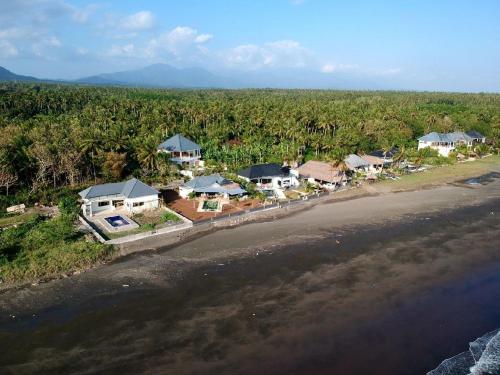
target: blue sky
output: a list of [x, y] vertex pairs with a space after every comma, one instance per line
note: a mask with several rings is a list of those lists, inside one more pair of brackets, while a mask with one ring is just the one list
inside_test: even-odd
[[277, 74], [293, 76], [299, 74], [314, 74], [315, 78], [354, 80], [374, 83], [374, 87], [421, 90], [474, 91], [500, 91], [500, 1], [494, 0], [414, 0], [385, 1], [283, 0], [204, 0], [162, 1], [2, 0], [0, 4], [0, 65], [17, 73], [49, 78], [77, 78], [94, 74], [142, 67], [154, 63], [166, 63], [179, 67], [203, 67], [220, 74], [235, 76]]

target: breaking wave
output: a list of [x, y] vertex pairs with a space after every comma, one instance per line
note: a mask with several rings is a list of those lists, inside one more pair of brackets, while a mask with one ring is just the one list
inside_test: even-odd
[[500, 329], [488, 333], [477, 339], [469, 344], [469, 350], [459, 354], [451, 358], [445, 360], [435, 369], [427, 373], [427, 375], [500, 375]]

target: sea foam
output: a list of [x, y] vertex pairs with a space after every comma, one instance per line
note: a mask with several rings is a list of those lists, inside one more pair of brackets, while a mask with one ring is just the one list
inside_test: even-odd
[[469, 344], [469, 350], [445, 360], [435, 369], [427, 373], [427, 375], [500, 375], [500, 328], [482, 336]]

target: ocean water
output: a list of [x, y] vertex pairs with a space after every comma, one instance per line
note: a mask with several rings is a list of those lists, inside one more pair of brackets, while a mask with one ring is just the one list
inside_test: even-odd
[[[66, 295], [58, 293], [54, 302], [41, 309], [36, 295], [27, 290], [0, 295], [0, 374], [136, 374], [147, 373], [199, 375], [311, 375], [422, 375], [437, 367], [445, 358], [450, 358], [429, 374], [496, 374], [499, 354], [497, 331], [490, 332], [500, 327], [500, 224], [498, 218], [500, 199], [486, 204], [457, 210], [413, 217], [383, 226], [347, 228], [341, 233], [335, 231], [315, 242], [298, 243], [251, 257], [199, 265], [181, 273], [172, 284], [139, 286], [126, 280], [127, 288], [112, 278], [104, 284], [82, 284], [77, 277], [60, 281]], [[139, 270], [151, 258], [146, 255], [125, 260], [122, 265]], [[32, 301], [23, 308], [2, 309], [2, 300]], [[167, 271], [155, 261], [154, 265], [159, 278]], [[482, 335], [470, 347], [466, 351], [469, 340]], [[108, 286], [110, 292], [102, 293]]]
[[469, 344], [469, 349], [455, 356], [445, 360], [435, 369], [427, 373], [427, 375], [491, 375], [500, 374], [500, 329], [487, 333]]

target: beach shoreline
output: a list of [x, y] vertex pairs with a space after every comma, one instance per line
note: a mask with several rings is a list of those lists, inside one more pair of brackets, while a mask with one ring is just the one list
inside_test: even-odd
[[[437, 192], [440, 198], [434, 201], [442, 208], [449, 208], [458, 207], [468, 203], [452, 195], [460, 191], [473, 192], [477, 190], [480, 194], [470, 194], [478, 202], [488, 197], [480, 196], [484, 189], [474, 186], [469, 186], [461, 182], [466, 179], [478, 177], [482, 174], [500, 172], [500, 164], [489, 162], [481, 165], [470, 163], [460, 169], [461, 173], [456, 175], [452, 178], [439, 176], [440, 167], [430, 170], [431, 177], [424, 182], [408, 185], [405, 180], [401, 181], [385, 181], [374, 184], [365, 184], [359, 188], [351, 188], [314, 199], [304, 201], [298, 204], [255, 213], [199, 225], [176, 233], [155, 236], [119, 245], [113, 257], [108, 262], [96, 264], [89, 268], [70, 273], [63, 274], [59, 277], [11, 284], [0, 284], [0, 294], [10, 290], [19, 290], [35, 286], [49, 284], [57, 280], [73, 277], [105, 268], [114, 263], [126, 262], [133, 254], [162, 252], [177, 248], [220, 231], [226, 231], [254, 224], [263, 224], [272, 226], [284, 220], [291, 219], [295, 216], [323, 206], [343, 205], [342, 223], [337, 221], [334, 225], [341, 226], [357, 225], [367, 221], [372, 222], [384, 222], [384, 214], [379, 215], [375, 209], [371, 214], [353, 210], [349, 213], [345, 205], [351, 203], [359, 209], [361, 206], [371, 204], [369, 200], [377, 197], [382, 203], [388, 201], [401, 194], [409, 197], [406, 201], [424, 202], [422, 197], [411, 197], [427, 192]], [[399, 205], [398, 210], [407, 214], [416, 213], [433, 212], [436, 207], [430, 207], [414, 205], [409, 209]], [[447, 189], [451, 190], [449, 194], [440, 192]], [[322, 225], [324, 221], [320, 220], [317, 225]], [[217, 257], [224, 259], [224, 255]], [[396, 216], [401, 212], [395, 212]], [[322, 215], [325, 216], [324, 208]]]
[[[486, 267], [500, 267], [498, 248], [498, 215], [500, 211], [500, 180], [476, 188], [448, 185], [433, 189], [366, 196], [355, 200], [321, 204], [274, 221], [262, 221], [215, 231], [174, 246], [161, 247], [154, 251], [132, 254], [86, 273], [29, 288], [6, 291], [0, 295], [0, 343], [11, 341], [11, 335], [16, 335], [16, 344], [31, 347], [48, 346], [53, 357], [47, 368], [54, 371], [70, 365], [66, 356], [81, 366], [85, 364], [71, 352], [72, 343], [59, 343], [59, 330], [85, 337], [83, 330], [103, 332], [98, 343], [88, 344], [99, 352], [111, 351], [124, 364], [130, 361], [111, 347], [124, 346], [124, 352], [141, 353], [142, 361], [132, 361], [127, 371], [172, 371], [176, 373], [230, 373], [236, 362], [241, 363], [243, 374], [256, 371], [253, 363], [261, 363], [262, 373], [326, 373], [333, 367], [349, 373], [340, 359], [328, 360], [324, 368], [313, 367], [318, 360], [325, 362], [329, 350], [340, 351], [337, 341], [342, 338], [354, 345], [359, 339], [358, 330], [379, 331], [369, 322], [382, 322], [408, 304], [413, 304], [432, 292], [474, 277]], [[10, 351], [10, 359], [0, 360], [0, 369], [19, 370], [35, 365], [38, 357], [37, 351], [27, 350], [33, 357], [29, 360], [14, 346]], [[116, 371], [118, 364], [114, 361], [108, 364], [94, 351], [92, 365], [96, 371]], [[153, 339], [164, 349], [160, 354], [133, 343]], [[457, 349], [453, 346], [444, 353], [436, 351], [426, 370]], [[205, 331], [200, 342], [186, 346], [183, 342], [196, 336]], [[296, 359], [289, 358], [291, 347], [302, 348]], [[463, 337], [476, 334], [475, 330], [457, 330]], [[135, 328], [120, 329], [124, 322], [134, 322]], [[477, 332], [490, 329], [489, 321], [481, 324]], [[272, 358], [260, 353], [259, 347], [268, 348], [262, 352], [276, 353]], [[42, 342], [30, 343], [32, 331]], [[208, 326], [225, 333], [220, 337], [211, 331]], [[298, 361], [304, 365], [303, 372], [294, 367]], [[317, 351], [311, 354], [305, 348], [309, 344]], [[415, 210], [426, 201], [427, 209]], [[184, 367], [182, 363], [191, 363], [193, 368]], [[281, 369], [277, 362], [289, 364]], [[172, 343], [168, 337], [180, 337]], [[215, 354], [207, 348], [215, 345]], [[344, 359], [350, 354], [344, 350]]]

